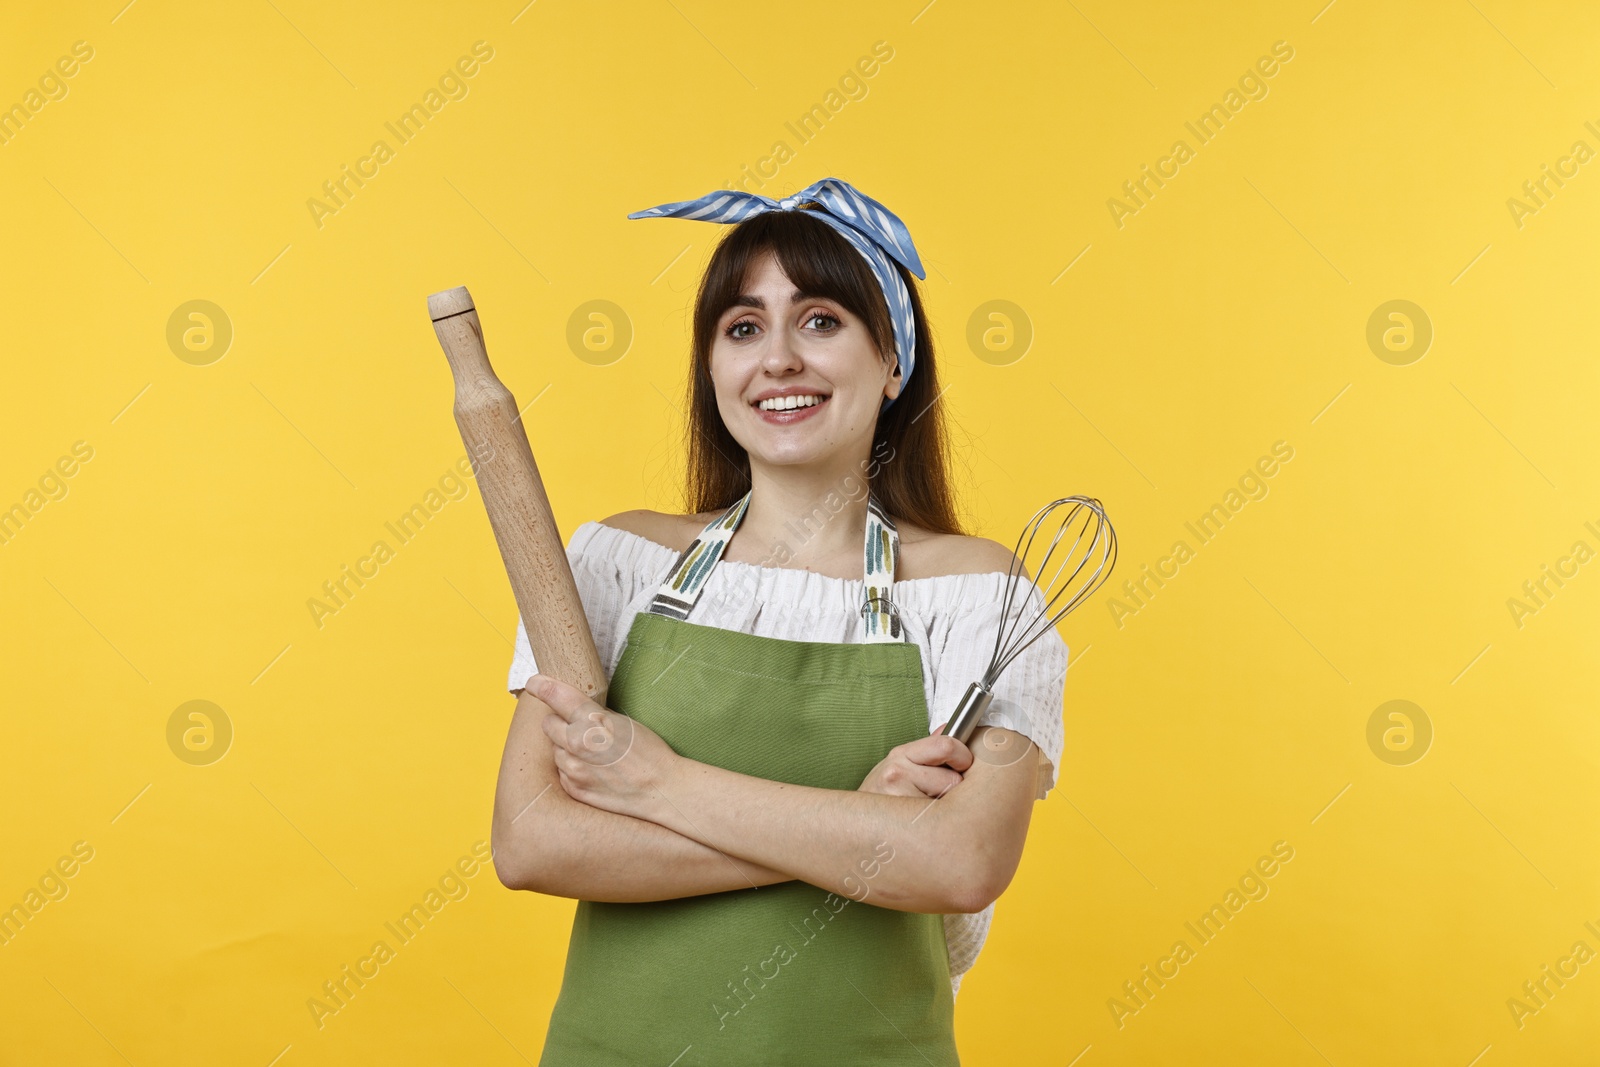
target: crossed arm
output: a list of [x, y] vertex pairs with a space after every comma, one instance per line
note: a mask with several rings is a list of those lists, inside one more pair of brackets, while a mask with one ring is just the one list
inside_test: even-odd
[[895, 749], [855, 791], [796, 786], [741, 774], [680, 757], [647, 727], [600, 706], [557, 679], [535, 675], [520, 694], [499, 774], [492, 835], [496, 870], [507, 887], [595, 901], [653, 901], [767, 885], [798, 879], [852, 898], [899, 910], [934, 913], [978, 912], [1004, 892], [1019, 862], [1036, 792], [1038, 751], [1022, 734], [982, 727], [968, 746], [934, 735]]

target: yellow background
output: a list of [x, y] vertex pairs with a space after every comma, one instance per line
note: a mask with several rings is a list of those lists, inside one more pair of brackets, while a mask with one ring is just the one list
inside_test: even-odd
[[[95, 453], [0, 551], [6, 679], [0, 906], [15, 903], [79, 840], [95, 854], [0, 952], [3, 1063], [535, 1062], [559, 982], [572, 901], [508, 892], [485, 870], [319, 1031], [305, 1006], [488, 831], [495, 770], [513, 701], [503, 689], [516, 611], [477, 494], [450, 502], [320, 629], [306, 606], [464, 455], [425, 295], [469, 284], [501, 377], [529, 409], [527, 426], [564, 531], [625, 508], [680, 509], [682, 401], [691, 292], [719, 228], [624, 214], [726, 184], [785, 140], [795, 155], [761, 191], [780, 195], [832, 174], [899, 212], [918, 241], [972, 531], [1009, 544], [1034, 507], [1066, 492], [1100, 496], [1122, 536], [1116, 586], [1186, 539], [1195, 555], [1137, 614], [1113, 622], [1109, 587], [1062, 626], [1072, 650], [1061, 787], [1036, 809], [1026, 855], [956, 1008], [963, 1063], [1566, 1064], [1592, 1056], [1600, 1017], [1600, 963], [1590, 962], [1519, 1029], [1506, 1002], [1600, 926], [1594, 701], [1600, 565], [1590, 561], [1519, 628], [1506, 602], [1600, 525], [1594, 299], [1600, 163], [1590, 162], [1519, 228], [1506, 202], [1600, 124], [1600, 14], [1580, 3], [1126, 5], [712, 3], [358, 5], [114, 1], [10, 11], [0, 43], [0, 105], [18, 100], [79, 39], [95, 54], [0, 152], [8, 307], [0, 507], [19, 502], [80, 439]], [[1120, 1029], [1107, 1005], [1280, 839], [1296, 852], [1254, 901]], [[305, 206], [480, 39], [494, 59], [320, 229]], [[1407, 366], [1381, 362], [1365, 341], [1373, 309], [1396, 298], [1420, 305], [1435, 330], [1430, 350]], [[235, 731], [224, 759], [193, 767], [167, 746], [167, 720], [190, 699], [218, 704]], [[1420, 762], [1385, 764], [1365, 740], [1373, 709], [1399, 698], [1423, 708], [1435, 737]], [[195, 298], [221, 306], [235, 334], [223, 359], [195, 367], [168, 348], [168, 317]], [[605, 367], [577, 358], [565, 340], [572, 310], [600, 298], [626, 310], [632, 347]], [[1035, 335], [1023, 358], [987, 363], [966, 344], [969, 317], [991, 299], [1023, 308]], [[1295, 52], [1214, 141], [1199, 147], [1185, 130], [1280, 40]], [[1184, 531], [1280, 440], [1295, 453], [1209, 545]], [[881, 40], [894, 54], [806, 145], [785, 130]], [[1196, 156], [1120, 229], [1106, 203], [1182, 137]]]

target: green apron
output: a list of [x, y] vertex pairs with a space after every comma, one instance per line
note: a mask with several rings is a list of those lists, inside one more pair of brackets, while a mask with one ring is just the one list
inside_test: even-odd
[[[951, 982], [942, 916], [882, 908], [870, 903], [872, 880], [852, 865], [850, 886], [867, 886], [866, 902], [798, 881], [648, 903], [578, 902], [561, 986], [539, 1067], [767, 1067], [771, 1065], [957, 1065]], [[892, 747], [929, 734], [919, 646], [904, 640], [889, 595], [896, 544], [893, 525], [870, 496], [866, 554], [865, 644], [799, 643], [692, 623], [685, 618], [748, 504], [748, 494], [687, 549], [648, 611], [636, 614], [609, 687], [609, 706], [653, 729], [680, 755], [737, 772], [798, 785], [853, 791]], [[891, 836], [880, 854], [860, 859], [884, 863], [894, 844]]]

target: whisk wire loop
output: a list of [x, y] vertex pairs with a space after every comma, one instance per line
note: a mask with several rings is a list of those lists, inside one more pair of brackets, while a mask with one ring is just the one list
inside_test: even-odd
[[[1008, 572], [1002, 608], [1002, 623], [998, 630], [994, 653], [981, 685], [990, 690], [1008, 665], [1105, 583], [1114, 566], [1117, 552], [1115, 532], [1099, 499], [1071, 495], [1049, 503], [1037, 511], [1019, 537]], [[1034, 542], [1048, 517], [1063, 507], [1067, 508], [1035, 570], [1036, 577], [1029, 579], [1026, 563], [1033, 554]], [[1070, 530], [1075, 536], [1048, 579], [1044, 577], [1057, 550]], [[1041, 604], [1024, 625], [1023, 621], [1036, 598]], [[1046, 588], [1052, 591], [1047, 601], [1043, 593]], [[1070, 566], [1071, 570], [1063, 581], [1061, 576]], [[1056, 607], [1064, 596], [1066, 603]]]

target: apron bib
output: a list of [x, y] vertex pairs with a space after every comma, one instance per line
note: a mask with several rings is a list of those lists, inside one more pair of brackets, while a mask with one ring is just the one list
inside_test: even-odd
[[[953, 1033], [953, 998], [942, 915], [891, 910], [796, 881], [665, 901], [630, 903], [578, 902], [559, 996], [553, 1010], [540, 1067], [767, 1067], [771, 1065], [959, 1065]], [[682, 756], [748, 775], [819, 788], [854, 790], [891, 748], [929, 733], [919, 646], [904, 640], [890, 597], [897, 541], [893, 524], [870, 496], [865, 551], [864, 644], [788, 641], [692, 623], [686, 618], [749, 504], [748, 493], [687, 548], [647, 611], [636, 614], [610, 683], [609, 706], [653, 729]], [[860, 858], [882, 863], [895, 843], [890, 836], [880, 855]], [[853, 885], [873, 886], [857, 866]]]

